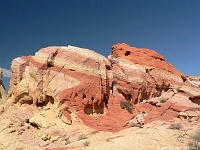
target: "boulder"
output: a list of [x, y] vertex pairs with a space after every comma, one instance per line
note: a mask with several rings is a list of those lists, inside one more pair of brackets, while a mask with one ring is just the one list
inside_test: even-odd
[[128, 124], [129, 126], [130, 127], [142, 127], [143, 126], [145, 122], [144, 113], [141, 113], [137, 115], [130, 120]]

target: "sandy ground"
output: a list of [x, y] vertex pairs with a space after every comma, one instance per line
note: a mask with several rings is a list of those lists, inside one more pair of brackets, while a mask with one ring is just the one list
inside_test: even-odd
[[[157, 121], [147, 124], [143, 128], [135, 127], [128, 128], [124, 130], [115, 133], [98, 131], [91, 129], [84, 125], [82, 123], [75, 114], [72, 114], [74, 121], [72, 125], [68, 125], [64, 123], [61, 119], [57, 117], [58, 110], [53, 106], [48, 106], [40, 110], [38, 110], [32, 107], [21, 107], [11, 106], [8, 110], [4, 110], [0, 115], [0, 150], [44, 150], [54, 148], [64, 147], [68, 150], [128, 150], [182, 150], [187, 149], [188, 142], [191, 140], [191, 136], [200, 129], [200, 122], [190, 122], [181, 120], [177, 118], [169, 122]], [[170, 124], [176, 123], [180, 122], [183, 128], [181, 130], [177, 130], [169, 129]], [[26, 122], [27, 119], [34, 118], [36, 123], [41, 127], [37, 128], [30, 124], [31, 123]], [[83, 137], [80, 139], [81, 135]]]
[[[72, 143], [67, 146], [67, 149], [80, 150], [108, 150], [112, 149], [119, 150], [173, 150], [180, 149], [180, 150], [189, 148], [188, 147], [188, 143], [191, 139], [191, 136], [199, 129], [199, 124], [193, 124], [192, 127], [187, 127], [190, 126], [187, 122], [183, 123], [182, 121], [183, 128], [180, 130], [173, 130], [168, 128], [169, 126], [169, 122], [162, 122], [158, 121], [147, 125], [143, 128], [131, 127], [133, 128], [126, 129], [117, 133], [112, 134], [108, 133], [98, 133], [82, 141]], [[89, 147], [85, 145], [88, 143]]]

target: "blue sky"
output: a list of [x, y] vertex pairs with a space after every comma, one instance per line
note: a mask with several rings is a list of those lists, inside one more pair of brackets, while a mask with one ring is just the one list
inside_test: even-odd
[[[0, 47], [1, 51], [0, 58], [0, 67], [10, 69], [11, 61], [18, 56], [27, 55], [32, 55], [41, 48], [54, 45], [60, 46], [67, 45], [72, 45], [91, 49], [107, 57], [111, 51], [111, 46], [114, 44], [124, 42], [132, 46], [149, 48], [155, 50], [166, 58], [165, 59], [186, 75], [200, 75], [200, 63], [199, 59], [200, 53], [200, 0], [0, 0]], [[5, 77], [3, 79], [7, 89], [8, 88], [9, 78]]]

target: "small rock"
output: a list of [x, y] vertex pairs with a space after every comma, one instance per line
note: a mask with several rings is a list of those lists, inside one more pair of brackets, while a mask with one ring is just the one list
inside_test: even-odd
[[49, 134], [43, 134], [41, 137], [42, 140], [45, 141], [52, 139], [51, 138]]
[[144, 125], [145, 121], [144, 115], [145, 114], [141, 113], [139, 114], [132, 119], [130, 120], [129, 125], [130, 127], [139, 126], [137, 127], [142, 127]]
[[61, 136], [53, 136], [55, 137], [51, 137], [50, 140], [52, 142], [58, 141], [60, 137]]
[[40, 127], [41, 129], [42, 125], [39, 121], [40, 120], [38, 120], [34, 117], [33, 117], [29, 119], [30, 125], [34, 127], [39, 129]]

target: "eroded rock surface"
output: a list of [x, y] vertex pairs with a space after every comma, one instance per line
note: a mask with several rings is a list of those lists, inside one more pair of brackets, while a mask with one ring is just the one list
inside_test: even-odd
[[195, 86], [200, 88], [200, 76], [187, 76], [188, 81], [194, 86]]
[[3, 76], [3, 72], [1, 68], [0, 69], [0, 105], [5, 103], [6, 102], [6, 98], [7, 96], [5, 88], [2, 80]]
[[[112, 51], [108, 59], [101, 55], [93, 51], [86, 49], [72, 46], [60, 47], [49, 47], [41, 49], [34, 56], [20, 57], [13, 60], [11, 68], [12, 72], [8, 97], [8, 103], [13, 104], [18, 104], [22, 107], [28, 105], [32, 105], [36, 107], [41, 108], [50, 104], [56, 105], [59, 110], [58, 115], [62, 121], [69, 125], [73, 124], [73, 120], [71, 116], [74, 113], [88, 126], [98, 130], [109, 131], [118, 131], [126, 128], [126, 122], [130, 120], [133, 116], [146, 111], [145, 122], [150, 122], [157, 119], [164, 120], [168, 120], [174, 118], [180, 112], [192, 108], [199, 109], [199, 95], [200, 89], [191, 85], [184, 74], [177, 70], [169, 63], [165, 61], [164, 57], [152, 50], [141, 48], [130, 47], [129, 45], [123, 43], [112, 46]], [[181, 96], [185, 96], [184, 101], [178, 99]], [[182, 106], [183, 102], [187, 104]]]

